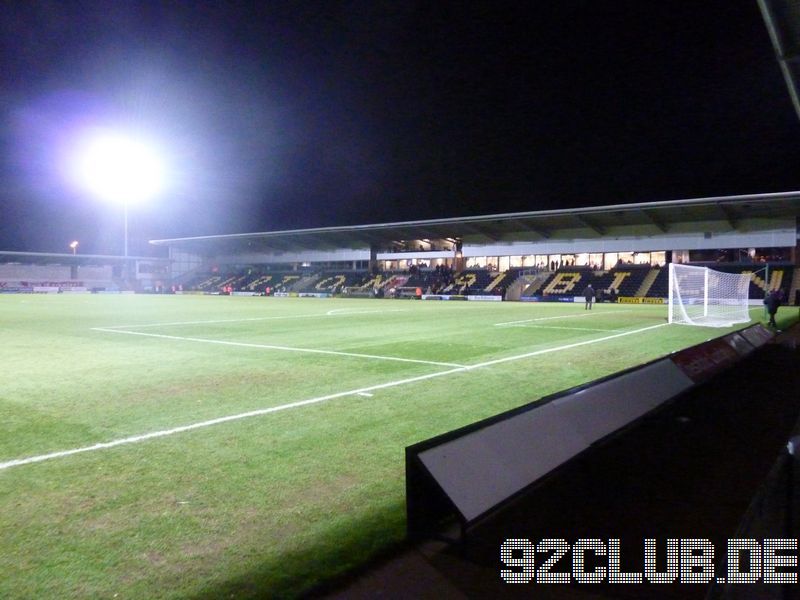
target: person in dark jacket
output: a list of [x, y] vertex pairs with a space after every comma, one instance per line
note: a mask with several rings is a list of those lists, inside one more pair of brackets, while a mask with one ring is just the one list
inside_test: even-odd
[[593, 301], [595, 296], [595, 290], [590, 283], [584, 290], [583, 294], [585, 299], [585, 310], [591, 310]]
[[778, 328], [775, 320], [775, 316], [781, 303], [781, 295], [779, 290], [773, 290], [765, 296], [764, 302], [769, 315], [769, 326]]

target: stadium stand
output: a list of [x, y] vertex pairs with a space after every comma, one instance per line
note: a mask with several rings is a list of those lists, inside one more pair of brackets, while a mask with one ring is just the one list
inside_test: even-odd
[[800, 268], [794, 269], [794, 274], [790, 286], [790, 290], [789, 295], [787, 301], [797, 306], [800, 306]]
[[[691, 263], [700, 266], [705, 266], [726, 273], [742, 273], [750, 275], [749, 298], [754, 299], [764, 299], [767, 290], [781, 290], [785, 299], [789, 299], [792, 284], [794, 268], [790, 265], [780, 264], [764, 264], [760, 263], [752, 264], [699, 263]], [[765, 281], [769, 271], [769, 282]]]
[[452, 282], [441, 290], [445, 293], [480, 295], [501, 295], [505, 290], [519, 275], [520, 269], [514, 269], [504, 272], [489, 271], [484, 269], [467, 269], [455, 275]]
[[614, 288], [619, 296], [636, 296], [640, 288], [648, 276], [652, 271], [657, 270], [649, 265], [619, 265], [600, 276], [595, 277], [593, 284], [594, 289], [607, 290]]
[[[606, 291], [615, 290], [618, 296], [639, 296], [648, 293], [656, 297], [660, 297], [658, 285], [659, 278], [663, 269], [646, 265], [625, 265], [617, 266], [607, 271], [596, 271], [589, 267], [568, 267], [560, 269], [551, 274], [543, 281], [538, 276], [534, 285], [530, 285], [522, 294], [527, 297], [536, 296], [572, 296], [581, 295], [586, 286], [591, 284], [595, 290]], [[663, 281], [666, 285], [666, 275]]]
[[754, 269], [751, 267], [742, 268], [740, 272], [750, 274], [750, 298], [764, 298], [767, 291], [778, 290], [782, 292], [784, 299], [789, 299], [794, 269], [792, 266], [782, 265], [769, 266], [769, 281], [765, 281], [766, 272], [760, 269]]
[[542, 270], [535, 273], [527, 273], [523, 272], [519, 277], [515, 283], [520, 289], [520, 297], [531, 297], [536, 295], [537, 293], [551, 276], [550, 272]]
[[565, 267], [554, 272], [544, 281], [535, 295], [548, 296], [554, 296], [563, 295], [568, 296], [579, 295], [586, 286], [590, 283], [594, 284], [594, 272], [588, 267]]
[[[263, 294], [268, 285], [272, 292], [346, 294], [357, 296], [372, 296], [377, 291], [382, 296], [413, 297], [418, 287], [424, 293], [478, 295], [504, 295], [510, 289], [517, 289], [520, 296], [578, 296], [589, 283], [597, 290], [608, 291], [613, 288], [618, 296], [635, 297], [666, 298], [668, 294], [668, 269], [649, 265], [620, 264], [607, 271], [599, 271], [587, 266], [575, 266], [563, 267], [553, 272], [540, 271], [533, 274], [517, 268], [501, 272], [484, 269], [468, 269], [455, 273], [446, 269], [417, 269], [371, 273], [362, 270], [350, 271], [325, 271], [313, 273], [296, 271], [266, 272], [253, 268], [213, 273], [209, 272], [197, 273], [184, 284], [184, 289], [218, 294], [229, 286], [235, 291]], [[749, 296], [753, 299], [763, 299], [766, 289], [781, 289], [787, 303], [793, 303], [800, 284], [800, 271], [787, 264], [769, 265], [769, 283], [764, 280], [767, 265], [757, 264], [692, 263], [731, 273], [748, 273], [751, 279]], [[52, 279], [65, 279], [63, 272], [54, 270]]]
[[669, 268], [661, 268], [658, 272], [655, 278], [649, 288], [646, 295], [647, 297], [658, 298], [658, 297], [667, 298], [668, 294], [668, 286]]
[[[794, 280], [797, 276], [797, 270], [790, 266], [782, 264], [776, 265], [769, 265], [769, 287], [764, 279], [767, 265], [755, 264], [690, 263], [699, 266], [706, 266], [712, 269], [728, 273], [745, 273], [750, 275], [749, 298], [754, 299], [763, 299], [767, 289], [772, 290], [778, 289], [782, 291], [784, 299], [788, 302], [793, 302], [793, 290]], [[651, 286], [643, 293], [637, 291], [636, 295], [650, 297], [668, 297], [668, 269], [662, 268], [658, 273]]]
[[349, 272], [324, 272], [306, 282], [302, 285], [298, 285], [295, 291], [306, 293], [334, 293], [353, 288], [364, 288], [367, 282], [368, 274], [362, 271], [351, 271]]
[[122, 285], [121, 281], [114, 277], [113, 267], [109, 265], [72, 265], [50, 264], [42, 265], [22, 263], [0, 263], [0, 289], [7, 291], [15, 290], [22, 291], [31, 291], [37, 288], [48, 288], [65, 291], [78, 289], [87, 290], [98, 290], [119, 289]]
[[304, 274], [299, 272], [274, 272], [266, 273], [252, 269], [226, 272], [209, 273], [211, 272], [197, 273], [182, 284], [184, 290], [198, 291], [208, 293], [219, 293], [229, 286], [236, 292], [247, 292], [263, 294], [268, 286], [273, 290], [283, 289], [287, 291], [294, 284], [304, 278]]

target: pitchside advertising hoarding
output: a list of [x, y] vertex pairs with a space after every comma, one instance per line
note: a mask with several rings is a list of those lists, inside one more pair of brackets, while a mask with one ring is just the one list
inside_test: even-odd
[[[548, 296], [542, 296], [520, 297], [519, 301], [528, 302], [565, 302], [569, 303], [576, 302], [585, 302], [585, 296], [568, 296], [550, 295]], [[639, 297], [618, 297], [616, 302], [624, 304], [649, 304], [662, 305], [668, 301], [663, 298]]]
[[[524, 296], [520, 298], [520, 302], [586, 302], [586, 298], [582, 296]], [[631, 296], [621, 296], [616, 299], [619, 304], [667, 304], [666, 298], [635, 298]]]
[[623, 297], [618, 297], [618, 303], [625, 304], [665, 304], [666, 300], [664, 298], [652, 297]]
[[532, 302], [567, 302], [571, 303], [585, 300], [581, 297], [565, 296], [554, 296], [541, 296], [521, 297], [519, 301]]

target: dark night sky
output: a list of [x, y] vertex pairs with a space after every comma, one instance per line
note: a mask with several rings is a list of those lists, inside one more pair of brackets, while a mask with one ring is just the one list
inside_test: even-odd
[[152, 238], [340, 225], [800, 189], [800, 129], [755, 0], [632, 0], [444, 2], [358, 0], [335, 2], [117, 2], [52, 0], [4, 3], [0, 15], [0, 250], [61, 251], [76, 237], [86, 253], [121, 253], [122, 211], [87, 197], [66, 182], [62, 164], [71, 136], [86, 123], [118, 124], [156, 139], [169, 164], [170, 180], [161, 200], [131, 209], [132, 252], [146, 251], [144, 240]]

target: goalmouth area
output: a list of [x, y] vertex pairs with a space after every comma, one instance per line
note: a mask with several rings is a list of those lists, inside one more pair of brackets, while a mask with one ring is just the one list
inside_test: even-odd
[[[1, 596], [6, 597], [257, 597], [299, 594], [401, 542], [405, 531], [404, 490], [404, 447], [419, 441], [737, 329], [668, 326], [665, 306], [601, 304], [586, 312], [580, 303], [470, 303], [206, 296], [0, 295], [4, 327], [0, 450]], [[782, 308], [777, 317], [782, 328], [795, 321], [796, 309]], [[763, 308], [752, 307], [754, 321], [763, 318]]]

